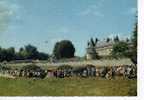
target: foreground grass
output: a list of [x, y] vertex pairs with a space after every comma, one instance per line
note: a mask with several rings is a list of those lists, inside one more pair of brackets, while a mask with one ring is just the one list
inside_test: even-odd
[[[56, 78], [52, 78], [40, 80], [27, 79], [23, 78], [13, 79], [0, 78], [0, 96], [121, 96], [136, 95], [136, 90], [137, 84], [136, 80], [125, 80], [121, 78], [116, 79], [114, 80], [110, 80], [94, 78], [66, 78], [62, 79]], [[134, 90], [134, 94], [133, 92]]]

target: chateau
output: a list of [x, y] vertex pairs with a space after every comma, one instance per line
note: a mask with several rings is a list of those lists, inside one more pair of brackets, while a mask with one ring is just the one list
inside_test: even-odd
[[[86, 58], [87, 60], [91, 59], [95, 59], [97, 56], [97, 55], [101, 57], [110, 56], [111, 54], [112, 49], [115, 42], [113, 40], [105, 41], [99, 41], [98, 43], [98, 39], [97, 41], [96, 39], [94, 43], [93, 39], [92, 39], [88, 41], [86, 51]], [[132, 43], [128, 42], [129, 46], [131, 46], [131, 44]]]

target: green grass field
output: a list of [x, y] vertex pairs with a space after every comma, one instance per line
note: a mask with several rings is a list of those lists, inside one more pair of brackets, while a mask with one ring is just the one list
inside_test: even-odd
[[134, 80], [128, 80], [120, 78], [119, 78], [112, 80], [108, 80], [99, 78], [76, 78], [72, 77], [74, 78], [66, 78], [62, 79], [56, 78], [49, 78], [38, 80], [28, 79], [24, 78], [12, 79], [0, 78], [0, 96], [123, 96], [136, 95], [137, 83], [136, 79]]

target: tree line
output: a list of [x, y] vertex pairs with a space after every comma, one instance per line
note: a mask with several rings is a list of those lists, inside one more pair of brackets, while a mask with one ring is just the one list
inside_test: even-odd
[[6, 48], [8, 49], [2, 48], [0, 46], [0, 60], [1, 62], [4, 61], [20, 60], [27, 60], [25, 59], [35, 60], [39, 59], [40, 60], [47, 60], [49, 56], [48, 54], [41, 52], [38, 51], [36, 47], [29, 44], [29, 45], [24, 46], [24, 49], [23, 47], [18, 50], [20, 51], [16, 52], [14, 47]]
[[[14, 47], [6, 48], [8, 49], [2, 48], [0, 46], [0, 62], [5, 61], [20, 60], [48, 60], [50, 57], [50, 55], [46, 53], [42, 52], [40, 52], [36, 49], [38, 48], [30, 44], [29, 44], [25, 46], [21, 48], [20, 48], [18, 52], [16, 52]], [[63, 40], [61, 41], [56, 43], [53, 50], [53, 54], [51, 55], [53, 55], [55, 59], [67, 58], [71, 58], [74, 57], [75, 49], [75, 48], [71, 41], [67, 40]]]
[[[35, 46], [28, 44], [30, 45], [23, 46], [25, 47], [20, 48], [18, 52], [16, 52], [14, 47], [11, 47], [7, 49], [3, 48], [0, 47], [0, 61], [4, 61], [19, 60], [28, 60], [26, 59], [35, 60], [48, 60], [50, 56], [49, 54], [43, 52], [39, 52]], [[118, 57], [129, 57], [133, 62], [137, 63], [137, 24], [136, 22], [135, 26], [131, 40], [132, 42], [132, 46], [130, 49], [127, 43], [129, 41], [127, 38], [127, 42], [121, 41], [120, 41], [118, 36], [117, 35], [114, 39], [115, 44], [113, 46], [111, 54], [113, 55], [111, 56], [115, 58]], [[59, 42], [56, 42], [53, 49], [52, 57], [56, 58], [54, 59], [69, 58], [73, 58], [75, 55], [75, 48], [73, 44], [70, 40], [63, 40]], [[99, 41], [99, 40], [97, 37], [94, 42], [91, 38], [91, 43], [93, 43], [88, 45], [93, 45]], [[110, 38], [108, 38], [107, 37], [106, 42], [109, 42], [110, 40]], [[99, 57], [98, 55], [97, 57]], [[97, 55], [97, 52], [96, 53]]]

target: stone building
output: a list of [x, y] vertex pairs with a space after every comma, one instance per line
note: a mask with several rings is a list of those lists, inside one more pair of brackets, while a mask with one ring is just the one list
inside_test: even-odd
[[[93, 42], [93, 39], [92, 39], [89, 41], [88, 42], [86, 50], [86, 58], [87, 60], [92, 59], [98, 58], [96, 57], [99, 56], [101, 57], [110, 56], [111, 54], [112, 49], [115, 42], [113, 41], [112, 40], [107, 42], [108, 41], [98, 41], [100, 42], [96, 41], [98, 42]], [[132, 45], [129, 41], [128, 43], [131, 48]]]
[[113, 46], [114, 42], [110, 41], [111, 42], [99, 42], [96, 47], [97, 48], [95, 48], [99, 56], [109, 56], [111, 53]]
[[90, 48], [87, 48], [87, 50], [86, 59], [90, 60], [91, 59], [96, 59], [96, 56], [97, 54], [94, 47]]
[[88, 40], [86, 51], [86, 58], [87, 60], [96, 59], [97, 57], [96, 47], [97, 41], [94, 42], [92, 38], [89, 42]]

